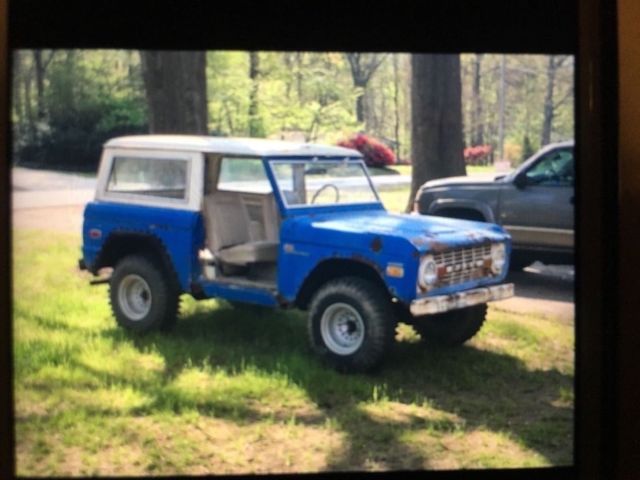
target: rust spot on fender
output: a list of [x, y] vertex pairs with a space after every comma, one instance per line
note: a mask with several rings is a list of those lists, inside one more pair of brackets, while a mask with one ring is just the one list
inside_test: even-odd
[[380, 237], [376, 237], [372, 240], [371, 245], [371, 250], [376, 253], [380, 252], [382, 249], [382, 241]]
[[427, 246], [430, 251], [437, 253], [445, 251], [451, 248], [450, 244], [443, 243], [436, 240], [430, 235], [423, 235], [411, 238], [410, 241], [414, 246], [418, 247], [422, 247]]

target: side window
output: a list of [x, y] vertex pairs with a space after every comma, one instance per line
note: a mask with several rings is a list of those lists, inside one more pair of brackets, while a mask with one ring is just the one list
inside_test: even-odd
[[526, 176], [530, 184], [542, 185], [569, 186], [574, 185], [574, 158], [572, 149], [564, 149], [560, 150], [555, 150], [547, 154], [531, 168], [526, 172]]
[[224, 191], [244, 192], [251, 193], [270, 193], [272, 189], [266, 174], [262, 159], [252, 158], [241, 158], [223, 157], [221, 161], [217, 189]]
[[175, 199], [186, 199], [186, 183], [188, 167], [188, 161], [180, 159], [168, 159], [120, 156], [114, 158], [107, 186], [107, 192], [132, 194]]

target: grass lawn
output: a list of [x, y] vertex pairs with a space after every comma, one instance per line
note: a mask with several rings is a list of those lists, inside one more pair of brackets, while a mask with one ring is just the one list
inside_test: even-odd
[[17, 470], [18, 476], [223, 474], [405, 469], [440, 469], [564, 465], [572, 463], [574, 340], [572, 326], [543, 317], [514, 315], [492, 309], [483, 331], [464, 347], [453, 350], [428, 350], [408, 326], [400, 326], [396, 344], [381, 371], [374, 375], [344, 376], [322, 366], [307, 348], [305, 316], [298, 312], [236, 310], [223, 301], [196, 302], [184, 295], [177, 329], [169, 334], [133, 335], [117, 328], [109, 310], [106, 285], [89, 287], [87, 275], [76, 270], [80, 239], [73, 235], [14, 230], [14, 374]]
[[380, 189], [378, 191], [379, 196], [387, 211], [397, 213], [404, 213], [409, 197], [409, 186], [402, 186], [400, 187], [396, 187]]

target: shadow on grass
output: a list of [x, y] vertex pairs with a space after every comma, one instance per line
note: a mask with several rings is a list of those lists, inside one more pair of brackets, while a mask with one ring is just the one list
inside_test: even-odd
[[[478, 429], [501, 433], [527, 448], [536, 451], [554, 465], [571, 463], [572, 427], [572, 408], [553, 406], [561, 388], [572, 391], [573, 378], [556, 370], [531, 370], [516, 357], [467, 346], [451, 350], [429, 350], [419, 343], [397, 342], [380, 371], [370, 375], [342, 375], [320, 364], [307, 347], [306, 318], [300, 313], [264, 312], [258, 316], [222, 306], [208, 312], [192, 314], [180, 319], [174, 332], [166, 335], [133, 336], [117, 329], [103, 331], [114, 341], [132, 341], [140, 352], [156, 351], [163, 357], [165, 364], [163, 380], [165, 386], [188, 368], [206, 365], [237, 375], [249, 368], [261, 373], [283, 377], [303, 390], [323, 415], [297, 418], [299, 423], [315, 424], [330, 421], [346, 436], [344, 445], [330, 455], [328, 470], [359, 470], [372, 468], [399, 469], [428, 469], [430, 464], [423, 450], [406, 442], [402, 435], [427, 431], [439, 436], [461, 430], [467, 432]], [[263, 418], [267, 415], [255, 405], [260, 399], [221, 394], [202, 405], [185, 403], [150, 383], [139, 387], [151, 389], [146, 394], [157, 398], [151, 409], [197, 408], [202, 414], [225, 418], [241, 423]], [[364, 402], [372, 402], [375, 396], [408, 406], [427, 404], [443, 413], [443, 418], [427, 419], [415, 416], [408, 421], [398, 422], [384, 416], [373, 415], [363, 407]]]

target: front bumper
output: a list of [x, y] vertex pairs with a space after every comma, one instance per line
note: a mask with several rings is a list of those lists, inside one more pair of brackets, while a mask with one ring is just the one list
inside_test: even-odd
[[410, 311], [413, 316], [417, 316], [440, 313], [451, 310], [463, 308], [496, 300], [508, 298], [514, 295], [514, 283], [507, 283], [495, 286], [478, 288], [448, 295], [442, 295], [431, 297], [426, 297], [412, 301], [410, 305]]

